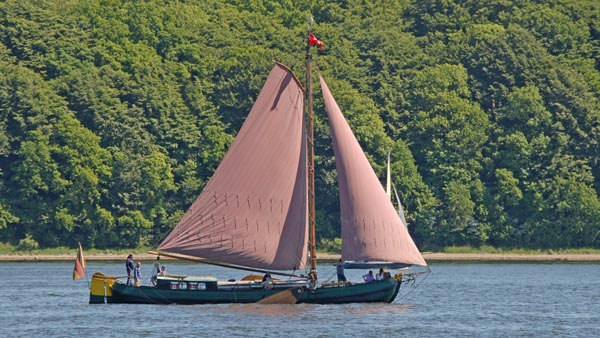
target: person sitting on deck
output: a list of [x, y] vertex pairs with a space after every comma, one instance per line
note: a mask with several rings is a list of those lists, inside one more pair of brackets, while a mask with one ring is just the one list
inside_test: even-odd
[[315, 290], [317, 282], [317, 278], [316, 271], [312, 271], [309, 273], [309, 277], [308, 286], [310, 290]]
[[372, 270], [371, 270], [368, 272], [369, 273], [362, 276], [364, 281], [367, 283], [370, 283], [375, 281]]
[[162, 265], [158, 274], [158, 276], [167, 276], [166, 267], [163, 265]]
[[272, 278], [269, 272], [268, 272], [263, 276], [262, 280], [262, 284], [265, 289], [269, 289], [272, 288]]
[[385, 279], [386, 273], [385, 273], [383, 268], [380, 268], [379, 272], [376, 276], [376, 280], [379, 281], [381, 281]]

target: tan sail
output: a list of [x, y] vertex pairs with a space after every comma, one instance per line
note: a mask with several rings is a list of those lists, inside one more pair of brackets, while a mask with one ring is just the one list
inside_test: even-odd
[[342, 230], [342, 256], [344, 260], [359, 261], [372, 261], [395, 262], [425, 266], [427, 265], [392, 204], [380, 182], [357, 141], [324, 80], [320, 77], [321, 85], [333, 140], [339, 187]]
[[248, 267], [277, 270], [289, 270], [300, 269], [305, 266], [307, 254], [307, 185], [305, 124], [303, 116], [303, 88], [295, 76], [283, 65], [275, 64], [257, 100], [228, 152], [203, 191], [175, 228], [161, 244], [158, 250], [204, 258], [211, 260]]

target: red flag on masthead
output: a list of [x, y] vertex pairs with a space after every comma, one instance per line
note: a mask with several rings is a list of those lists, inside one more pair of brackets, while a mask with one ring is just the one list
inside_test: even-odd
[[315, 35], [311, 33], [309, 33], [308, 38], [308, 42], [310, 46], [317, 46], [322, 50], [324, 44], [323, 43], [323, 42], [318, 39], [317, 39]]

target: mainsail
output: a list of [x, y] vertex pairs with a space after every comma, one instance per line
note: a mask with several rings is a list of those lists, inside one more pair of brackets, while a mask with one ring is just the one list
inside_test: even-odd
[[334, 149], [339, 186], [342, 236], [342, 258], [351, 261], [372, 261], [393, 262], [423, 266], [427, 265], [392, 204], [361, 148], [325, 82], [321, 75], [320, 81], [334, 145]]
[[214, 261], [248, 267], [276, 270], [291, 270], [304, 268], [307, 256], [307, 181], [305, 124], [303, 115], [304, 97], [302, 85], [289, 69], [276, 62], [259, 96], [227, 154], [200, 195], [177, 225], [159, 247], [160, 251], [199, 257]]

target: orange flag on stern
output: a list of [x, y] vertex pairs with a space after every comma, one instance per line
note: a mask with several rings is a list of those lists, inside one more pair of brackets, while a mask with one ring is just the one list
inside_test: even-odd
[[76, 280], [84, 277], [84, 270], [86, 266], [85, 260], [83, 254], [83, 250], [81, 245], [78, 241], [79, 247], [75, 263], [73, 274], [73, 280]]

